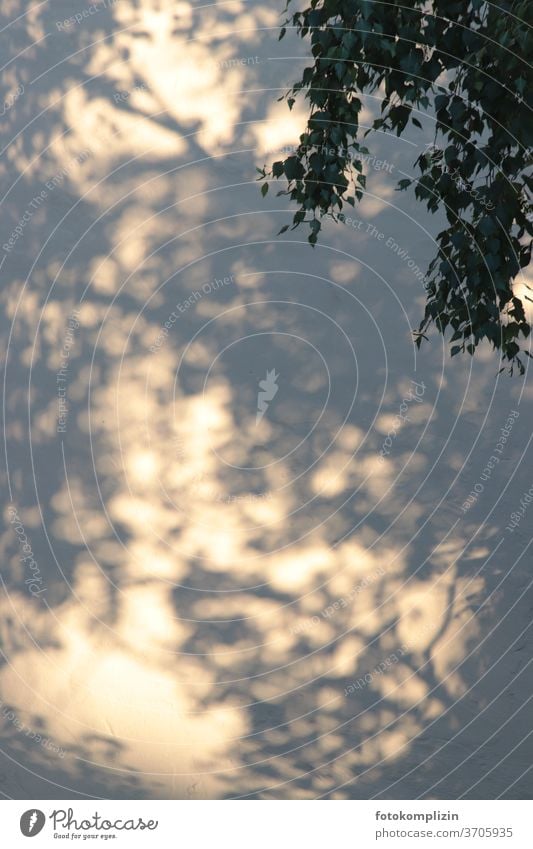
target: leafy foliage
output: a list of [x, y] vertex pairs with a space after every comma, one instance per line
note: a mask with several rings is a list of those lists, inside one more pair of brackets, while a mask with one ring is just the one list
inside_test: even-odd
[[[289, 109], [302, 92], [310, 103], [310, 115], [296, 152], [260, 171], [261, 178], [285, 178], [289, 183], [283, 193], [298, 205], [291, 227], [309, 223], [309, 243], [316, 244], [324, 215], [342, 222], [344, 205], [361, 201], [366, 184], [362, 161], [368, 150], [361, 142], [370, 132], [383, 131], [401, 136], [411, 124], [421, 129], [420, 111], [428, 111], [435, 123], [434, 146], [416, 159], [417, 177], [399, 182], [398, 191], [414, 187], [415, 195], [432, 213], [443, 207], [448, 225], [437, 236], [438, 252], [427, 271], [427, 306], [415, 338], [418, 345], [431, 324], [452, 338], [452, 355], [466, 350], [471, 354], [483, 339], [499, 349], [504, 363], [523, 372], [524, 339], [531, 333], [522, 302], [513, 292], [513, 278], [530, 262], [533, 230], [531, 214], [533, 120], [532, 116], [532, 71], [525, 58], [532, 55], [533, 4], [528, 0], [503, 0], [497, 5], [476, 0], [387, 0], [312, 0], [306, 9], [292, 13], [281, 30], [280, 39], [291, 24], [302, 38], [309, 39], [314, 60], [287, 94]], [[382, 90], [381, 115], [365, 133], [360, 129], [361, 93], [370, 93]]]

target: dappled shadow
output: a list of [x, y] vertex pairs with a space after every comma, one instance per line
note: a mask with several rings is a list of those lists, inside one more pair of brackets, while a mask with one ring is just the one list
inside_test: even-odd
[[[496, 377], [496, 362], [483, 350], [475, 363], [448, 363], [439, 338], [416, 355], [410, 332], [424, 303], [420, 273], [432, 256], [434, 224], [394, 187], [424, 141], [377, 139], [380, 167], [369, 166], [368, 194], [354, 214], [364, 225], [327, 226], [321, 246], [312, 251], [297, 230], [280, 240], [274, 234], [290, 218], [285, 198], [260, 200], [255, 169], [284, 145], [297, 143], [299, 113], [277, 103], [303, 46], [277, 41], [277, 10], [238, 1], [195, 10], [189, 2], [109, 3], [72, 24], [70, 4], [39, 5], [2, 31], [7, 57], [5, 85], [25, 89], [4, 116], [2, 305], [6, 479], [3, 535], [3, 593], [0, 606], [1, 792], [16, 798], [317, 798], [431, 798], [527, 796], [528, 743], [514, 749], [526, 732], [523, 694], [532, 678], [524, 663], [531, 617], [526, 533], [506, 533], [505, 524], [530, 481], [521, 460], [529, 435], [530, 388]], [[493, 453], [503, 426], [516, 408], [508, 440], [472, 506], [461, 508]], [[377, 103], [369, 97], [363, 117], [368, 121]]]

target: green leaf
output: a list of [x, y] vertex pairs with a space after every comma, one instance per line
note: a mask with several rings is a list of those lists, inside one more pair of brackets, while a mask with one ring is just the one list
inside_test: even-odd
[[313, 114], [309, 119], [308, 123], [311, 128], [322, 128], [329, 124], [331, 120], [331, 116], [329, 112], [324, 111], [320, 111]]
[[488, 217], [483, 217], [478, 224], [478, 230], [485, 236], [489, 236], [498, 231], [496, 223], [492, 219]]
[[285, 160], [284, 165], [284, 172], [288, 180], [293, 180], [298, 179], [303, 176], [304, 170], [302, 165], [300, 161], [297, 156], [292, 156]]

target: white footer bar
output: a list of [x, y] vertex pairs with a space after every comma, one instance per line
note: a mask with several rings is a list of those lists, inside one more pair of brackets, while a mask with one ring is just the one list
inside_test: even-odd
[[533, 844], [532, 801], [337, 801], [331, 804], [320, 801], [187, 801], [165, 800], [87, 801], [5, 801], [0, 802], [0, 824], [1, 844], [8, 849], [21, 846], [36, 848], [71, 844], [118, 847], [167, 847], [233, 849], [364, 849], [370, 847], [422, 849], [433, 847], [502, 847], [506, 849], [531, 849]]

